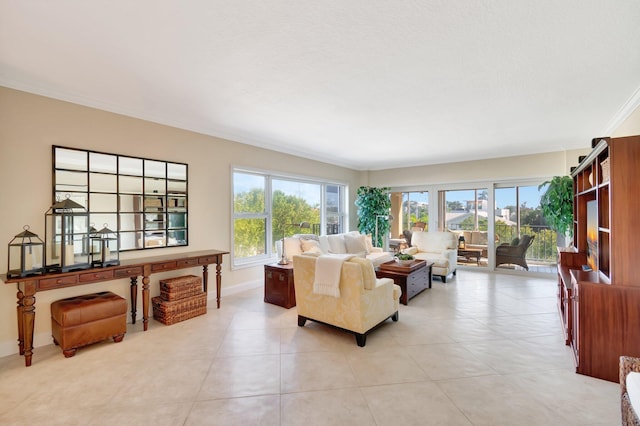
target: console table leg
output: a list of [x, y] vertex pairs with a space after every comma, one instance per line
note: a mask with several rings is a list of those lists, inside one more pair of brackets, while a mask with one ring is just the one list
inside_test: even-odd
[[208, 266], [209, 265], [205, 264], [203, 266], [203, 289], [205, 293], [208, 292]]
[[137, 284], [137, 277], [131, 277], [130, 280], [131, 284], [130, 285], [131, 307], [132, 324], [136, 324], [137, 302], [138, 287]]
[[217, 306], [218, 310], [220, 308], [221, 294], [221, 265], [219, 261], [217, 264], [216, 262], [216, 290], [217, 302]]
[[148, 331], [149, 304], [150, 300], [150, 295], [149, 284], [150, 280], [149, 276], [144, 276], [142, 281], [143, 283], [142, 298], [143, 296], [143, 327], [144, 331]]
[[24, 346], [25, 366], [31, 366], [33, 351], [33, 341], [35, 318], [35, 293], [36, 287], [34, 281], [26, 281], [22, 301], [22, 323], [24, 339]]
[[17, 315], [18, 335], [18, 339], [19, 351], [20, 355], [24, 355], [25, 351], [24, 344], [24, 324], [23, 320], [24, 300], [24, 293], [20, 289], [18, 283], [17, 302]]

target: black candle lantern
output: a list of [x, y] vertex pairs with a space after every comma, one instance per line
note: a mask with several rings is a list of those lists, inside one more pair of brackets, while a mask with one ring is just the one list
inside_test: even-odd
[[465, 249], [466, 245], [465, 244], [465, 237], [461, 235], [458, 240], [458, 249]]
[[16, 235], [10, 242], [8, 248], [8, 268], [7, 277], [10, 278], [22, 277], [41, 274], [43, 273], [43, 263], [44, 243], [37, 235], [29, 230], [29, 226], [25, 224], [23, 232]]
[[115, 266], [120, 264], [119, 259], [119, 250], [118, 237], [115, 232], [109, 229], [106, 223], [102, 229], [94, 232], [91, 236], [91, 249], [92, 265], [95, 267]]
[[65, 200], [56, 202], [45, 214], [45, 237], [46, 247], [45, 266], [48, 272], [65, 272], [76, 270], [87, 269], [91, 267], [89, 248], [89, 218], [87, 210], [81, 205], [67, 197]]

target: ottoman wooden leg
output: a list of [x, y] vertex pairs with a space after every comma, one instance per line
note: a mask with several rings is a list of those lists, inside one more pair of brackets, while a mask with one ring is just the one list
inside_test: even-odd
[[67, 358], [73, 357], [75, 354], [77, 349], [75, 348], [71, 348], [73, 349], [63, 350], [63, 355]]
[[112, 337], [115, 343], [118, 343], [122, 341], [124, 337], [124, 334], [120, 334]]

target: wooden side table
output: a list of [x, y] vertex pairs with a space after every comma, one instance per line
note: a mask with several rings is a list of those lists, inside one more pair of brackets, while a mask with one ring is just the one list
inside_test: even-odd
[[412, 264], [405, 266], [399, 265], [394, 261], [383, 263], [376, 269], [376, 278], [390, 278], [394, 280], [394, 283], [400, 286], [402, 290], [402, 294], [399, 302], [407, 306], [409, 300], [424, 290], [432, 287], [432, 270], [433, 262], [429, 262], [424, 260], [415, 260]]
[[274, 263], [265, 265], [265, 293], [264, 300], [265, 302], [281, 306], [288, 309], [296, 305], [293, 271], [293, 264], [281, 265]]

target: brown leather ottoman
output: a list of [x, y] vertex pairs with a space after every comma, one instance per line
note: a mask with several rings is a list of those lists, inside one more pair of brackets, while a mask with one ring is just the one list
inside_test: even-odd
[[60, 345], [65, 357], [72, 357], [75, 353], [77, 348], [111, 338], [116, 342], [121, 342], [126, 332], [127, 303], [125, 299], [111, 292], [102, 292], [86, 295], [73, 297], [56, 301], [51, 304], [52, 337], [56, 345]]

